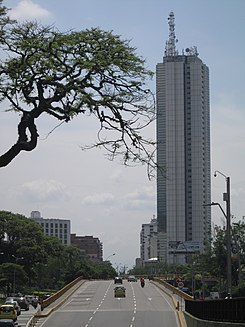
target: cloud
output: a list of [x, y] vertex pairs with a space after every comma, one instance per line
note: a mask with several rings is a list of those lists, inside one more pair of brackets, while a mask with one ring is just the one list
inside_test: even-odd
[[122, 181], [124, 174], [123, 176], [123, 171], [120, 169], [121, 170], [117, 169], [118, 170], [114, 171], [110, 177], [110, 180], [116, 183], [118, 183]]
[[83, 198], [82, 202], [83, 204], [92, 205], [97, 204], [102, 205], [109, 204], [107, 203], [111, 204], [115, 197], [113, 194], [109, 193], [96, 193], [92, 195], [89, 195]]
[[57, 181], [53, 180], [37, 180], [29, 182], [23, 184], [21, 188], [20, 195], [25, 197], [29, 199], [29, 201], [38, 202], [45, 202], [62, 201], [66, 200], [71, 197], [70, 196], [68, 191], [65, 186], [61, 183]]
[[155, 202], [155, 192], [154, 187], [150, 186], [149, 187], [145, 187], [141, 190], [137, 190], [133, 192], [129, 193], [128, 193], [123, 197], [123, 201], [126, 207], [130, 209], [136, 209], [134, 210], [140, 209], [141, 211], [143, 207], [144, 209], [149, 208], [154, 208]]
[[31, 0], [21, 0], [18, 4], [17, 6], [10, 10], [9, 14], [12, 19], [22, 20], [35, 19], [42, 18], [46, 18], [51, 16], [51, 13], [47, 10], [43, 8], [39, 5], [35, 3]]

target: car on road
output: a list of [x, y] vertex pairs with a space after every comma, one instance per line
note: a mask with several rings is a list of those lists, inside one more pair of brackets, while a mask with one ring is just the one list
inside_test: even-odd
[[15, 322], [11, 319], [0, 319], [0, 327], [13, 327], [17, 326], [17, 322]]
[[23, 309], [27, 311], [29, 310], [29, 303], [24, 296], [18, 296], [13, 297], [7, 297], [5, 303], [11, 303], [9, 302], [17, 301], [18, 304], [20, 308], [20, 310]]
[[13, 304], [4, 304], [0, 306], [0, 320], [3, 319], [10, 319], [14, 321], [17, 321], [17, 313]]
[[120, 277], [115, 277], [114, 282], [114, 284], [122, 284], [123, 282], [122, 278]]
[[127, 282], [137, 282], [137, 278], [133, 275], [129, 275], [131, 276], [128, 276], [127, 280], [129, 281]]
[[35, 308], [37, 308], [38, 302], [38, 298], [34, 295], [26, 295], [25, 297], [29, 304], [30, 304]]
[[17, 313], [17, 315], [18, 317], [21, 313], [21, 308], [16, 300], [10, 299], [12, 300], [7, 300], [6, 299], [5, 304], [8, 304], [13, 305]]
[[118, 298], [125, 297], [126, 297], [126, 288], [122, 286], [118, 286], [114, 288], [114, 297], [120, 297]]
[[19, 305], [21, 309], [25, 309], [23, 310], [27, 311], [29, 310], [29, 303], [25, 297], [23, 296], [21, 297], [17, 297], [15, 298]]

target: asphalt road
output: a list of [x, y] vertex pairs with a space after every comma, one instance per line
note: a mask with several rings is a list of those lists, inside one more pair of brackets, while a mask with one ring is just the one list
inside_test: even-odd
[[168, 296], [147, 280], [145, 287], [141, 289], [140, 282], [130, 282], [124, 281], [122, 286], [126, 287], [126, 298], [114, 298], [114, 288], [115, 286], [113, 281], [88, 281], [81, 286], [59, 309], [54, 312], [44, 321], [42, 321], [41, 327], [120, 327], [175, 327], [179, 326], [177, 316]]
[[35, 310], [30, 304], [29, 310], [28, 311], [22, 310], [21, 309], [21, 314], [17, 317], [18, 327], [24, 327], [28, 324], [27, 323], [36, 312], [36, 308]]

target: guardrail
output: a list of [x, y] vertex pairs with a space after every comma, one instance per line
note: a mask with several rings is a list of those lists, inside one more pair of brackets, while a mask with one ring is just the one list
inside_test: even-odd
[[79, 277], [77, 278], [68, 284], [60, 290], [58, 291], [54, 294], [43, 301], [42, 300], [41, 306], [41, 310], [42, 310], [48, 306], [61, 296], [69, 289], [82, 279], [82, 277]]
[[27, 327], [34, 327], [41, 315], [41, 311], [55, 301], [60, 297], [67, 291], [76, 284], [83, 279], [81, 278], [83, 277], [79, 277], [77, 278], [68, 284], [51, 296], [43, 301], [38, 305], [38, 309], [34, 316], [29, 320], [26, 326]]
[[39, 305], [39, 308], [33, 317], [31, 317], [31, 318], [27, 323], [26, 327], [34, 327], [38, 319], [39, 318], [35, 315], [39, 315], [41, 312], [41, 308]]
[[164, 280], [160, 278], [155, 278], [154, 276], [154, 280], [158, 282], [171, 291], [176, 294], [178, 294], [178, 295], [186, 300], [193, 300], [193, 297], [190, 295], [184, 292], [170, 284]]

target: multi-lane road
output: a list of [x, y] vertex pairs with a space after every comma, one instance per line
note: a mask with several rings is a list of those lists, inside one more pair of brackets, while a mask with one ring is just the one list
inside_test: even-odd
[[19, 315], [17, 319], [18, 323], [18, 327], [26, 327], [26, 326], [28, 322], [31, 318], [36, 312], [38, 310], [34, 309], [30, 304], [29, 310], [27, 311], [22, 310], [20, 315]]
[[[124, 280], [123, 285], [126, 289], [126, 298], [114, 298], [114, 287], [116, 286], [113, 281], [87, 281], [75, 291], [63, 305], [56, 310], [44, 320], [42, 320], [40, 327], [132, 327], [179, 327], [178, 318], [169, 297], [163, 292], [157, 288], [154, 284], [147, 281], [144, 288], [141, 287], [139, 282], [128, 282]], [[25, 326], [20, 322], [20, 326]]]

